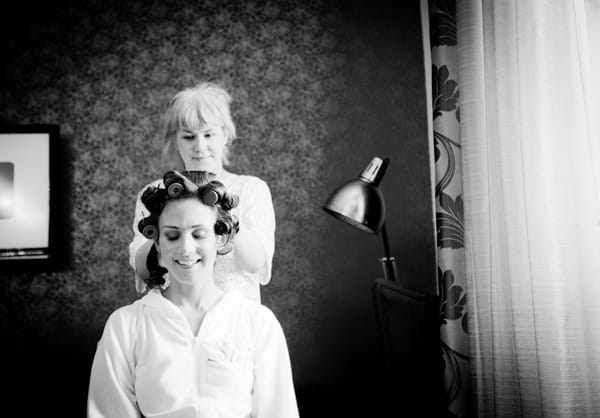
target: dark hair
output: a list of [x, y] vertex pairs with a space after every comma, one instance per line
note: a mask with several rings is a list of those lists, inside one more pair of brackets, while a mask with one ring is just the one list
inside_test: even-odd
[[163, 285], [165, 281], [164, 276], [167, 272], [165, 268], [159, 265], [156, 245], [159, 235], [158, 220], [168, 202], [175, 200], [188, 199], [197, 199], [208, 206], [217, 208], [217, 219], [214, 226], [215, 234], [226, 237], [225, 245], [216, 251], [222, 255], [230, 252], [232, 248], [230, 242], [239, 230], [239, 223], [236, 217], [230, 211], [237, 206], [239, 201], [238, 196], [228, 193], [222, 183], [215, 180], [212, 173], [198, 171], [192, 172], [187, 172], [185, 176], [175, 171], [168, 171], [163, 177], [163, 184], [156, 186], [150, 185], [142, 192], [141, 201], [150, 214], [138, 222], [138, 230], [148, 239], [155, 241], [148, 255], [146, 264], [151, 276], [144, 280], [149, 288], [157, 287]]

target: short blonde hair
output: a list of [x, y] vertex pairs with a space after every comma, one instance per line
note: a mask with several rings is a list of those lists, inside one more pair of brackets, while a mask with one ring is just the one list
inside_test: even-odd
[[178, 151], [176, 139], [176, 133], [181, 129], [198, 130], [208, 123], [219, 125], [224, 129], [227, 140], [223, 153], [223, 165], [229, 164], [230, 144], [236, 137], [236, 129], [230, 114], [230, 105], [232, 98], [226, 90], [215, 83], [203, 82], [193, 87], [185, 89], [179, 92], [171, 99], [165, 118], [165, 144], [163, 148], [163, 160], [176, 163], [171, 168], [185, 169], [183, 161]]

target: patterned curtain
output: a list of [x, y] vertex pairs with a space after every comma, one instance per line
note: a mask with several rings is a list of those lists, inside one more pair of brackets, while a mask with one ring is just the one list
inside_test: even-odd
[[440, 316], [441, 349], [444, 367], [443, 372], [445, 397], [448, 417], [463, 417], [468, 415], [470, 398], [470, 380], [468, 326], [467, 316], [463, 216], [463, 208], [461, 164], [460, 113], [458, 104], [459, 94], [458, 81], [456, 6], [455, 0], [429, 0], [429, 23], [431, 40], [433, 129], [436, 186], [435, 190], [438, 263], [438, 278], [439, 294], [441, 299]]

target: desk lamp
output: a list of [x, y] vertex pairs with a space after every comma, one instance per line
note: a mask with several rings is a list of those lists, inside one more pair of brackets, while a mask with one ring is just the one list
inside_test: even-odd
[[385, 203], [383, 194], [379, 187], [390, 160], [373, 157], [369, 164], [357, 178], [346, 182], [333, 191], [323, 206], [324, 211], [337, 218], [359, 229], [377, 235], [381, 230], [385, 256], [379, 259], [382, 264], [385, 279], [397, 281], [397, 267], [395, 258], [391, 256], [385, 223]]

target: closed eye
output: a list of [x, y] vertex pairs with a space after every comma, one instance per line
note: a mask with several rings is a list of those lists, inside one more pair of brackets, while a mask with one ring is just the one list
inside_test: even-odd
[[180, 234], [177, 232], [167, 232], [166, 234], [165, 232], [165, 237], [166, 237], [168, 241], [175, 241], [179, 238]]

